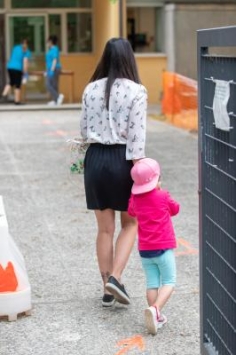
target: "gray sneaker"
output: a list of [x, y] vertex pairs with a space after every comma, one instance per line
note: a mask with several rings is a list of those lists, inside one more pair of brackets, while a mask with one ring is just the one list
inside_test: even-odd
[[113, 295], [108, 294], [104, 294], [102, 300], [102, 306], [107, 308], [108, 307], [112, 307], [115, 303], [115, 299]]
[[124, 285], [120, 284], [113, 276], [110, 276], [105, 286], [108, 291], [115, 297], [116, 301], [122, 304], [130, 304], [130, 298], [128, 294], [125, 289]]
[[64, 95], [63, 94], [59, 94], [57, 101], [57, 105], [61, 105], [63, 103], [64, 99]]

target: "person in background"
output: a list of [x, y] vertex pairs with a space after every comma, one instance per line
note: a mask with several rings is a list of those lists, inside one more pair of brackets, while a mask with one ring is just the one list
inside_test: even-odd
[[149, 158], [145, 158], [137, 162], [131, 170], [131, 175], [134, 182], [131, 197], [129, 203], [128, 212], [132, 217], [136, 217], [138, 222], [138, 246], [143, 268], [146, 276], [147, 288], [147, 301], [149, 306], [145, 311], [145, 323], [150, 334], [156, 335], [158, 328], [160, 328], [167, 322], [167, 318], [161, 313], [162, 309], [170, 297], [174, 289], [176, 278], [176, 269], [174, 251], [176, 247], [176, 240], [171, 217], [179, 213], [179, 204], [173, 200], [168, 192], [160, 188], [160, 167], [157, 161]]
[[[107, 42], [101, 59], [90, 81], [83, 92], [81, 119], [81, 134], [84, 141], [90, 144], [85, 157], [84, 167], [85, 189], [87, 205], [87, 209], [94, 210], [97, 222], [97, 255], [100, 272], [103, 281], [104, 293], [101, 304], [105, 307], [112, 306], [116, 299], [119, 303], [130, 304], [130, 298], [121, 280], [122, 273], [127, 263], [136, 238], [137, 227], [135, 218], [130, 217], [127, 212], [129, 199], [131, 193], [132, 181], [130, 171], [134, 163], [145, 156], [146, 121], [147, 99], [147, 90], [140, 82], [135, 59], [130, 43], [124, 38], [113, 38]], [[115, 221], [116, 210], [120, 212], [121, 229], [114, 245]]]
[[48, 103], [48, 105], [52, 106], [56, 105], [60, 105], [62, 104], [64, 99], [64, 95], [63, 94], [59, 94], [59, 88], [58, 90], [59, 82], [59, 77], [61, 69], [60, 56], [60, 52], [58, 46], [57, 47], [58, 40], [57, 36], [53, 35], [50, 35], [47, 42], [48, 48], [48, 50], [46, 54], [46, 85], [47, 89], [51, 96], [53, 100]]
[[7, 64], [7, 67], [9, 79], [9, 83], [4, 88], [0, 102], [4, 103], [8, 102], [8, 95], [12, 88], [14, 88], [14, 102], [16, 105], [20, 105], [22, 79], [28, 77], [28, 71], [29, 61], [31, 54], [28, 48], [28, 43], [27, 39], [24, 39], [21, 44], [15, 45], [12, 50], [10, 58]]

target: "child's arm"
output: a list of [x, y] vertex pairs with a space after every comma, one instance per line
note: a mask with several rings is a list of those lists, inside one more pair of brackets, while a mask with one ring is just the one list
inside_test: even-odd
[[133, 196], [132, 194], [129, 200], [128, 209], [128, 214], [133, 217], [137, 217], [136, 216], [134, 209], [134, 205]]
[[167, 193], [167, 199], [170, 215], [173, 216], [177, 215], [179, 211], [180, 207], [179, 203], [177, 202], [173, 199], [172, 198], [168, 192]]

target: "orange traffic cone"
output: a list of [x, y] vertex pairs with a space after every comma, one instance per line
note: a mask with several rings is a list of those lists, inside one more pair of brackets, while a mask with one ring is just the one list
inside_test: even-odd
[[12, 263], [10, 262], [8, 262], [7, 266], [4, 270], [0, 263], [0, 292], [12, 292], [16, 291], [18, 285], [17, 276], [16, 278], [14, 267]]

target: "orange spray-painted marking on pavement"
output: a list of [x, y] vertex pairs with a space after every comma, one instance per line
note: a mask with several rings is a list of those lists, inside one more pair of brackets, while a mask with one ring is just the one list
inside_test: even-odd
[[58, 130], [55, 132], [58, 136], [63, 136], [61, 137], [66, 136], [69, 135], [67, 134], [69, 133], [63, 130]]
[[190, 242], [189, 242], [182, 238], [178, 238], [178, 247], [182, 246], [185, 249], [181, 251], [176, 251], [175, 254], [176, 256], [189, 255], [196, 255], [198, 254], [198, 250], [191, 246]]
[[140, 335], [138, 335], [134, 336], [134, 337], [122, 340], [117, 343], [118, 346], [123, 348], [114, 355], [121, 355], [125, 354], [129, 351], [134, 348], [137, 348], [141, 350], [145, 350], [145, 343], [143, 337]]
[[46, 133], [46, 135], [51, 136], [58, 136], [63, 137], [68, 136], [68, 132], [61, 130], [57, 130], [55, 131]]
[[42, 121], [42, 124], [45, 125], [51, 125], [52, 123], [52, 121], [47, 119], [46, 119]]

